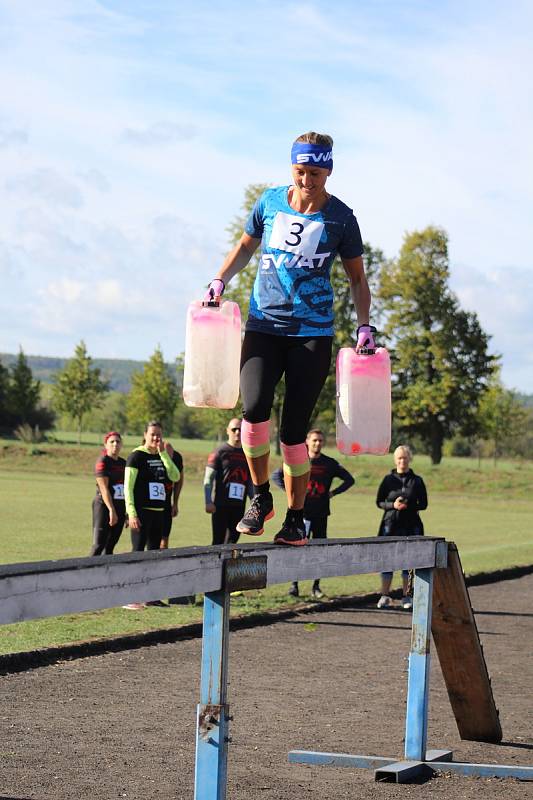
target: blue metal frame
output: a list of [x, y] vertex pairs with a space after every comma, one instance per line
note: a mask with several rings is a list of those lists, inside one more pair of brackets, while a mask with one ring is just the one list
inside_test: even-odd
[[452, 771], [458, 774], [483, 777], [514, 777], [523, 780], [533, 780], [533, 767], [460, 763], [452, 761], [452, 752], [444, 750], [426, 750], [429, 697], [430, 652], [433, 577], [433, 569], [421, 569], [414, 572], [414, 588], [411, 644], [409, 660], [405, 745], [405, 761], [385, 757], [306, 751], [290, 751], [289, 762], [344, 767], [374, 768], [376, 780], [406, 783], [423, 776], [429, 776], [438, 771]]
[[414, 572], [414, 586], [411, 645], [409, 661], [405, 743], [405, 760], [423, 761], [426, 753], [429, 694], [430, 652], [433, 575], [433, 569], [421, 569]]
[[[303, 751], [289, 752], [289, 761], [293, 763], [370, 768], [374, 768], [376, 780], [386, 780], [400, 783], [409, 782], [420, 776], [428, 776], [440, 770], [452, 771], [464, 775], [515, 777], [524, 780], [533, 780], [533, 767], [459, 763], [452, 762], [452, 752], [441, 750], [426, 750], [428, 720], [433, 568], [415, 569], [411, 643], [409, 659], [404, 761], [386, 757]], [[233, 581], [252, 580], [259, 585], [266, 585], [266, 564], [243, 564], [230, 564], [225, 589], [205, 594], [200, 696], [197, 712], [196, 759], [194, 800], [226, 800], [229, 709], [227, 694], [230, 590]]]
[[197, 707], [196, 762], [195, 767], [195, 800], [224, 800], [226, 794], [229, 709], [227, 698], [229, 620], [230, 595], [228, 591], [223, 590], [205, 594], [204, 599], [200, 702]]

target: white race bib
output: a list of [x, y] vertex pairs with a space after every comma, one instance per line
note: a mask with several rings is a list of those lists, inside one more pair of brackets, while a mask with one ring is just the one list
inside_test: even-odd
[[230, 482], [228, 489], [228, 498], [238, 500], [240, 501], [244, 499], [245, 491], [245, 485], [240, 483], [236, 483]]
[[113, 487], [113, 498], [116, 499], [120, 500], [124, 500], [124, 484], [120, 483], [121, 484], [115, 484]]
[[149, 482], [149, 500], [155, 500], [164, 501], [166, 497], [165, 488], [163, 483], [155, 482]]
[[315, 255], [324, 229], [323, 222], [312, 221], [300, 216], [292, 215], [282, 212], [277, 212], [274, 222], [268, 246], [274, 249], [294, 253], [310, 258]]

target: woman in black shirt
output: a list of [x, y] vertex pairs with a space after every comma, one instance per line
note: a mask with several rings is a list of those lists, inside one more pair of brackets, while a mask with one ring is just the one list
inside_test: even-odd
[[118, 455], [123, 444], [119, 432], [113, 431], [106, 434], [104, 438], [104, 450], [95, 465], [95, 474], [97, 487], [96, 494], [92, 504], [93, 518], [93, 543], [90, 555], [112, 554], [122, 532], [125, 521], [124, 477], [126, 461]]
[[[395, 468], [382, 480], [377, 494], [376, 505], [384, 511], [377, 536], [406, 536], [423, 535], [424, 530], [419, 511], [426, 509], [428, 504], [426, 488], [423, 480], [410, 469], [412, 454], [410, 448], [402, 445], [394, 451]], [[381, 596], [377, 604], [378, 608], [387, 608], [393, 604], [389, 594], [393, 575], [392, 571], [381, 574], [382, 581]], [[403, 592], [402, 607], [407, 610], [412, 609], [412, 600], [408, 588], [408, 570], [402, 570]]]

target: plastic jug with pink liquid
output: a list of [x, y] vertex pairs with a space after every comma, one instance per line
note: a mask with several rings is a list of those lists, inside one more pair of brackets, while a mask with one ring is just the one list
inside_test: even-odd
[[336, 365], [337, 387], [336, 431], [337, 447], [340, 452], [347, 455], [355, 455], [365, 453], [384, 454], [389, 452], [391, 434], [391, 374], [389, 354], [385, 348], [379, 346], [373, 354], [357, 354], [354, 348], [346, 348], [339, 349]]
[[185, 404], [192, 407], [210, 407], [230, 410], [236, 406], [239, 394], [239, 379], [241, 344], [241, 316], [238, 304], [231, 301], [205, 303], [199, 300], [190, 303], [187, 313], [185, 355], [183, 386], [183, 396]]

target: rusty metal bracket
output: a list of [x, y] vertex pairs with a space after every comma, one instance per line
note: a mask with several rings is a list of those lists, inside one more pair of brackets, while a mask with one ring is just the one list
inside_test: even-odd
[[221, 722], [229, 720], [229, 704], [205, 704], [198, 707], [198, 734], [204, 741], [209, 742], [211, 738], [212, 733], [221, 726]]
[[224, 573], [223, 588], [229, 592], [239, 590], [266, 588], [267, 572], [267, 556], [238, 556], [224, 561]]

